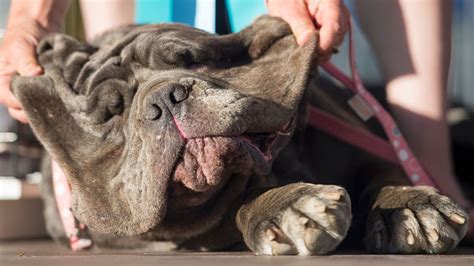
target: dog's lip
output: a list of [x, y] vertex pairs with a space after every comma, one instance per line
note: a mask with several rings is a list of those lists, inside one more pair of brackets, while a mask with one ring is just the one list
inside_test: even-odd
[[[255, 155], [254, 157], [259, 165], [264, 167], [264, 169], [269, 169], [271, 163], [273, 159], [273, 145], [280, 136], [288, 136], [292, 134], [289, 132], [284, 132], [277, 131], [273, 132], [269, 132], [253, 133], [255, 132], [248, 133], [244, 133], [240, 135], [236, 136], [216, 136], [219, 137], [224, 137], [237, 140], [244, 144], [248, 151]], [[191, 138], [187, 140], [200, 139], [200, 138]], [[208, 136], [211, 137], [217, 137], [215, 136]]]
[[[271, 165], [273, 158], [273, 153], [272, 148], [277, 139], [282, 136], [286, 137], [290, 136], [295, 124], [295, 116], [292, 116], [289, 121], [282, 126], [278, 129], [274, 131], [260, 132], [245, 132], [239, 135], [227, 136], [205, 136], [208, 137], [225, 137], [235, 139], [243, 143], [252, 154], [255, 155], [254, 158], [259, 165], [263, 168], [264, 172], [270, 171]], [[205, 137], [200, 137], [188, 138], [184, 136], [182, 130], [175, 119], [174, 122], [178, 129], [182, 138], [184, 138], [186, 141], [194, 139], [201, 139]]]
[[[187, 191], [183, 194], [171, 194], [171, 200], [169, 203], [173, 209], [191, 209], [200, 208], [205, 205], [209, 204], [214, 199], [218, 198], [219, 194], [232, 177], [232, 174], [229, 178], [225, 178], [221, 183], [214, 187], [209, 187], [208, 189], [195, 191], [194, 189], [187, 186], [183, 183], [178, 183], [173, 186], [180, 186]], [[265, 174], [269, 172], [271, 168], [271, 164], [272, 156], [270, 150], [264, 151], [243, 134], [239, 136], [216, 136], [226, 138], [241, 144], [242, 149], [246, 150], [253, 161], [254, 165], [253, 167], [256, 172], [260, 174]], [[206, 138], [213, 138], [214, 136], [209, 137], [202, 137], [186, 139], [189, 141]], [[186, 197], [186, 204], [180, 206], [183, 202], [183, 197]], [[275, 135], [276, 139], [276, 133], [258, 133], [263, 134]], [[176, 166], [180, 163], [182, 159], [177, 159]]]
[[[254, 163], [254, 170], [258, 174], [268, 174], [271, 170], [271, 164], [274, 158], [274, 149], [273, 145], [282, 137], [290, 137], [294, 124], [294, 118], [291, 118], [279, 131], [267, 132], [246, 132], [240, 135], [226, 136], [208, 136], [202, 137], [184, 138], [185, 142], [200, 139], [218, 137], [227, 138], [240, 143], [253, 159]], [[190, 206], [186, 206], [186, 208], [195, 208], [207, 203], [211, 199], [215, 197], [214, 192], [208, 197], [201, 197], [210, 191], [204, 190], [202, 191], [195, 191], [187, 196], [192, 196], [194, 203]], [[225, 182], [214, 189], [215, 194], [218, 193], [227, 182]], [[181, 161], [177, 160], [176, 165]]]

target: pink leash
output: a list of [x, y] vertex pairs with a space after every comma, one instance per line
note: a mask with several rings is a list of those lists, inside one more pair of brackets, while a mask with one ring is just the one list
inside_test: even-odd
[[364, 129], [356, 128], [334, 116], [313, 106], [309, 106], [309, 112], [308, 121], [309, 125], [352, 145], [373, 155], [395, 164], [399, 164], [399, 160], [390, 144], [382, 138]]
[[[436, 187], [435, 183], [430, 177], [416, 158], [412, 152], [406, 141], [391, 115], [382, 106], [368, 91], [364, 86], [356, 67], [355, 52], [352, 34], [352, 27], [350, 23], [349, 28], [349, 59], [353, 80], [346, 75], [330, 62], [322, 64], [322, 68], [335, 78], [341, 82], [355, 93], [354, 99], [359, 103], [359, 108], [352, 105], [351, 106], [365, 121], [373, 114], [382, 126], [390, 142], [390, 144], [380, 138], [368, 132], [362, 133], [357, 129], [344, 127], [338, 119], [314, 108], [310, 106], [310, 120], [312, 126], [319, 128], [325, 128], [324, 130], [336, 136], [340, 136], [344, 140], [373, 154], [375, 154], [391, 162], [398, 162], [403, 168], [413, 185], [422, 186], [422, 185]], [[365, 108], [369, 108], [369, 114], [360, 107], [361, 102], [366, 105]], [[356, 132], [357, 137], [349, 136]], [[391, 143], [391, 151], [388, 151]]]

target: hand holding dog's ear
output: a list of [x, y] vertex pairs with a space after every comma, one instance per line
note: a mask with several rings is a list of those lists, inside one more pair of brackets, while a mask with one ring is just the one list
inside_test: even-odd
[[290, 26], [296, 38], [299, 45], [306, 43], [316, 32], [319, 28], [320, 41], [319, 52], [323, 62], [329, 60], [334, 49], [342, 43], [344, 36], [348, 29], [348, 24], [350, 19], [350, 15], [342, 0], [299, 0], [295, 1], [279, 0], [266, 0], [267, 7], [271, 15], [280, 17], [286, 21]]
[[20, 103], [11, 92], [10, 85], [11, 78], [18, 72], [21, 76], [36, 76], [42, 74], [43, 70], [36, 60], [36, 46], [40, 40], [47, 31], [32, 19], [24, 18], [14, 23], [10, 23], [7, 30], [2, 44], [0, 48], [0, 104], [4, 105], [8, 108], [11, 115], [16, 119], [24, 123], [29, 122]]

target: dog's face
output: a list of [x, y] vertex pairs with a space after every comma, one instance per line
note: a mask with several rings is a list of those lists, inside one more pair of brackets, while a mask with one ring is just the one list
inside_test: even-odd
[[17, 77], [12, 85], [28, 116], [35, 133], [68, 176], [73, 196], [73, 210], [76, 216], [87, 225], [99, 231], [132, 235], [145, 233], [160, 225], [167, 214], [198, 207], [218, 197], [219, 191], [234, 179], [242, 179], [269, 173], [272, 160], [289, 139], [294, 128], [296, 109], [304, 90], [317, 40], [313, 40], [303, 47], [298, 47], [287, 24], [277, 18], [262, 17], [240, 33], [218, 36], [181, 25], [160, 25], [124, 28], [105, 34], [95, 47], [82, 43], [63, 35], [52, 35], [43, 40], [38, 49], [39, 59], [47, 71], [44, 76], [32, 78]]

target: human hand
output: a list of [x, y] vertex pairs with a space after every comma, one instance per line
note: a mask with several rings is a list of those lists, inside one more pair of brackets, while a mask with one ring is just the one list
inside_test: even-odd
[[333, 51], [342, 43], [344, 36], [348, 29], [350, 18], [350, 14], [342, 0], [266, 0], [266, 4], [270, 15], [281, 17], [289, 24], [296, 38], [299, 45], [306, 43], [310, 38], [319, 29], [320, 40], [319, 49], [319, 54], [322, 62], [328, 61]]
[[43, 70], [36, 60], [36, 47], [39, 41], [47, 32], [41, 25], [41, 24], [30, 18], [18, 18], [9, 24], [5, 33], [3, 41], [0, 47], [0, 103], [6, 106], [11, 116], [24, 123], [28, 123], [28, 120], [24, 112], [20, 103], [11, 92], [10, 83], [13, 76], [17, 73], [24, 76], [34, 76], [43, 74]]

